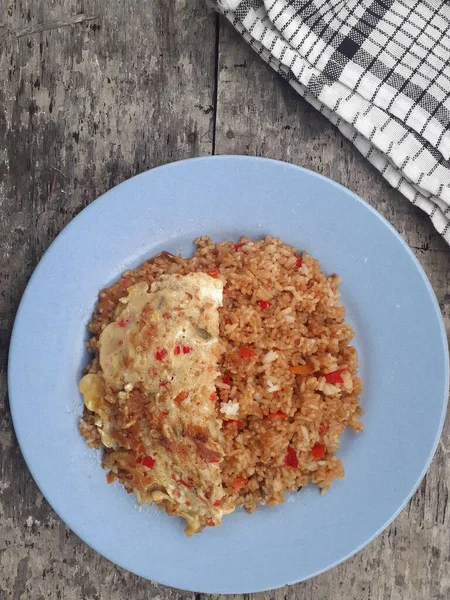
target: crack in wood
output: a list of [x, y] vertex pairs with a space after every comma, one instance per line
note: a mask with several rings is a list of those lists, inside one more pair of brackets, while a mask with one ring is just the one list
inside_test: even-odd
[[25, 28], [15, 31], [7, 31], [2, 33], [2, 37], [8, 34], [18, 38], [39, 33], [73, 25], [97, 19], [99, 16], [89, 16], [82, 14], [76, 14], [78, 15], [73, 15], [63, 18], [44, 22], [29, 26]]

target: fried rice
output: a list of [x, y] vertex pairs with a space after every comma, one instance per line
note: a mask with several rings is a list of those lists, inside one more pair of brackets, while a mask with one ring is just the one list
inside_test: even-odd
[[[89, 370], [98, 371], [98, 339], [103, 329], [114, 320], [119, 300], [125, 296], [129, 287], [140, 282], [153, 283], [166, 274], [210, 273], [223, 279], [225, 284], [223, 306], [220, 310], [221, 376], [216, 383], [218, 400], [217, 409], [221, 418], [225, 458], [220, 464], [227, 507], [244, 506], [250, 513], [260, 504], [277, 505], [285, 500], [285, 492], [300, 489], [312, 482], [325, 492], [335, 479], [344, 478], [343, 462], [335, 455], [346, 426], [359, 433], [362, 429], [359, 399], [363, 385], [358, 376], [358, 358], [356, 350], [350, 343], [354, 335], [351, 326], [345, 323], [345, 309], [339, 302], [338, 275], [325, 276], [317, 260], [272, 237], [254, 241], [243, 237], [238, 244], [231, 241], [214, 244], [207, 236], [195, 240], [197, 250], [191, 258], [162, 253], [123, 275], [118, 282], [100, 292], [97, 306], [89, 327], [91, 337], [87, 346], [94, 356]], [[94, 416], [86, 407], [79, 429], [90, 446], [102, 447]], [[108, 465], [106, 452], [104, 466]]]

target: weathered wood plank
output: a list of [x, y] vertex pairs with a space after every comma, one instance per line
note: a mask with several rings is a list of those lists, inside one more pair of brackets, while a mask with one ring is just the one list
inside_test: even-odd
[[[163, 589], [114, 566], [91, 550], [61, 523], [38, 491], [25, 465], [13, 435], [6, 397], [6, 355], [11, 326], [21, 294], [36, 263], [53, 238], [80, 209], [115, 184], [149, 167], [183, 158], [211, 153], [213, 132], [215, 71], [215, 15], [204, 10], [203, 0], [177, 0], [168, 4], [163, 0], [144, 2], [62, 0], [49, 2], [15, 0], [4, 5], [0, 44], [0, 321], [1, 378], [0, 396], [0, 599], [35, 600], [46, 598], [123, 600], [126, 596], [138, 600], [151, 597], [186, 598], [193, 596]], [[74, 14], [98, 17], [77, 24]]]
[[[393, 190], [345, 138], [323, 117], [316, 112], [267, 66], [255, 54], [225, 22], [221, 20], [219, 49], [217, 118], [215, 149], [217, 154], [253, 154], [289, 161], [321, 173], [341, 183], [367, 200], [393, 224], [414, 250], [430, 279], [443, 311], [448, 332], [450, 327], [450, 249], [434, 230], [428, 217]], [[256, 600], [278, 600], [300, 598], [319, 600], [424, 600], [443, 600], [450, 596], [450, 539], [448, 533], [450, 522], [448, 507], [450, 469], [449, 420], [429, 473], [408, 506], [395, 521], [379, 538], [349, 561], [314, 579], [287, 589], [265, 594], [251, 595]]]

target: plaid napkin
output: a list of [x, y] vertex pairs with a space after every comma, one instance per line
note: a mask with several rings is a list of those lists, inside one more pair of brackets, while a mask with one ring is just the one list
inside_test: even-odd
[[383, 175], [389, 183], [428, 214], [438, 232], [450, 243], [450, 4], [439, 0], [214, 0], [216, 7], [265, 61], [287, 79], [294, 89], [331, 121]]

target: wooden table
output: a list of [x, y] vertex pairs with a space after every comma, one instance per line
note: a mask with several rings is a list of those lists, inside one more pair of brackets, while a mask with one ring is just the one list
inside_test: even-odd
[[[122, 570], [95, 553], [66, 528], [44, 500], [26, 468], [12, 430], [6, 387], [7, 348], [16, 308], [33, 269], [53, 238], [83, 207], [112, 186], [151, 167], [183, 158], [213, 154], [254, 154], [295, 162], [344, 184], [377, 208], [396, 228], [413, 249], [429, 277], [449, 327], [450, 323], [450, 249], [435, 231], [426, 216], [397, 193], [327, 121], [303, 101], [253, 53], [232, 29], [204, 6], [203, 0], [89, 0], [9, 0], [5, 0], [3, 16], [0, 10], [0, 350], [0, 599], [21, 600], [62, 599], [66, 600], [187, 599], [201, 596], [162, 587]], [[381, 536], [349, 561], [310, 581], [256, 597], [261, 599], [368, 600], [444, 600], [450, 597], [450, 512], [449, 508], [450, 456], [448, 423], [431, 468], [407, 508]]]

